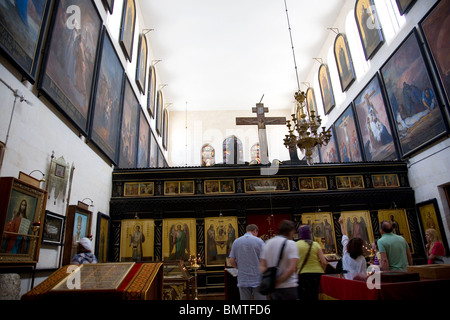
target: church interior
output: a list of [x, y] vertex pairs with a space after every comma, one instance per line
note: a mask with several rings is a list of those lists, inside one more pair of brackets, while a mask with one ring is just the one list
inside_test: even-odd
[[[244, 235], [248, 224], [256, 224], [264, 242], [274, 237], [282, 220], [293, 221], [296, 228], [310, 224], [313, 240], [320, 244], [331, 269], [322, 276], [320, 299], [356, 300], [369, 299], [403, 300], [429, 298], [425, 293], [450, 284], [450, 265], [429, 265], [425, 230], [435, 229], [448, 258], [450, 238], [450, 0], [276, 0], [227, 1], [139, 0], [8, 0], [0, 2], [0, 95], [2, 99], [0, 129], [0, 300], [64, 299], [68, 297], [126, 300], [239, 300], [236, 271], [228, 260], [233, 241]], [[396, 233], [407, 241], [414, 263], [402, 274], [385, 273], [380, 290], [368, 290], [365, 282], [349, 280], [332, 271], [344, 252], [339, 219], [343, 218], [348, 229], [363, 239], [367, 263], [375, 255], [371, 244], [381, 237], [380, 221], [392, 221]], [[75, 268], [71, 263], [81, 238], [89, 238], [98, 263]]]

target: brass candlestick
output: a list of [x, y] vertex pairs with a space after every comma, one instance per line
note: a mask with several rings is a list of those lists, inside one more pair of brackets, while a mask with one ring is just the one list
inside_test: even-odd
[[198, 257], [192, 256], [189, 257], [189, 262], [191, 263], [190, 268], [192, 268], [194, 271], [194, 290], [195, 294], [194, 296], [194, 300], [198, 300], [198, 294], [197, 275], [197, 270], [202, 266], [197, 263], [202, 261], [199, 254]]

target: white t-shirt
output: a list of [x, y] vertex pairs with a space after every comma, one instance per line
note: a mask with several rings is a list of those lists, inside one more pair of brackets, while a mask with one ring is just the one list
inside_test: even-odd
[[[278, 235], [273, 238], [267, 241], [262, 251], [261, 255], [261, 259], [265, 259], [268, 267], [276, 266], [279, 256], [281, 247], [286, 238]], [[287, 240], [279, 266], [278, 276], [280, 275], [288, 268], [290, 259], [299, 259], [298, 249], [294, 241], [290, 240]], [[298, 287], [298, 282], [297, 274], [295, 271], [286, 281], [278, 285], [276, 288], [283, 288]]]
[[345, 270], [349, 273], [366, 273], [367, 268], [367, 264], [364, 256], [362, 255], [358, 257], [356, 258], [358, 259], [353, 259], [347, 251], [347, 245], [349, 241], [349, 239], [347, 235], [343, 235], [342, 239], [343, 251], [343, 255], [342, 262], [344, 271]]

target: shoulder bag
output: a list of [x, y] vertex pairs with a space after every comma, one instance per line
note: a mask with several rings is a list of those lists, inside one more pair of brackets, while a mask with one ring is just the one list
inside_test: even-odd
[[279, 265], [283, 252], [287, 239], [286, 239], [283, 244], [281, 248], [279, 258], [276, 266], [268, 268], [264, 271], [259, 289], [258, 289], [261, 294], [266, 295], [270, 294], [271, 293], [275, 290], [275, 285], [277, 277], [277, 273]]

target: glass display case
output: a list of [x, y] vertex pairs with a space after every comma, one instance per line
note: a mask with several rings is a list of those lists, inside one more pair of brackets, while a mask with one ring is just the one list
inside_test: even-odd
[[186, 299], [189, 300], [193, 297], [193, 288], [194, 290], [193, 281], [194, 277], [192, 276], [182, 260], [178, 261], [163, 261], [163, 268], [164, 282], [163, 299], [166, 300], [180, 300], [183, 298], [183, 294], [186, 294]]

